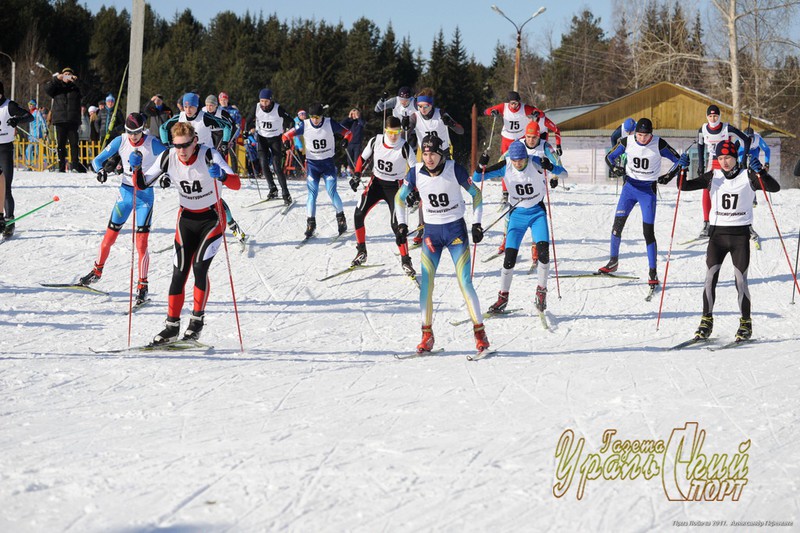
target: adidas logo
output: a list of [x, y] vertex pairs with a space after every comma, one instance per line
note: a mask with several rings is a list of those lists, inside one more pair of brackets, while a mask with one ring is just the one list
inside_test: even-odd
[[459, 238], [457, 238], [451, 242], [452, 245], [456, 245], [461, 244], [464, 242]]

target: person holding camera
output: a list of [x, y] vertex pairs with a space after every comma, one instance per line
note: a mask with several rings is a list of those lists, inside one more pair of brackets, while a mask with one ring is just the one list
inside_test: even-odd
[[72, 171], [85, 172], [85, 167], [79, 162], [78, 133], [81, 123], [81, 91], [75, 83], [78, 79], [71, 67], [66, 67], [59, 73], [54, 74], [52, 80], [45, 84], [45, 91], [53, 100], [51, 112], [51, 120], [55, 128], [60, 172], [66, 172], [67, 141], [69, 144]]

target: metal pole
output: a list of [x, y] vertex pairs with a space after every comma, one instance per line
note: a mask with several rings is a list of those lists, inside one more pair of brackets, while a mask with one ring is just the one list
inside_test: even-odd
[[521, 57], [521, 29], [518, 29], [517, 34], [517, 39], [515, 59], [515, 64], [514, 77], [513, 90], [518, 92], [519, 70], [520, 63]]
[[131, 113], [140, 111], [141, 107], [141, 94], [142, 80], [143, 48], [145, 16], [145, 4], [144, 0], [133, 0], [131, 23], [131, 30], [129, 56], [130, 71], [128, 80], [127, 109], [126, 115]]

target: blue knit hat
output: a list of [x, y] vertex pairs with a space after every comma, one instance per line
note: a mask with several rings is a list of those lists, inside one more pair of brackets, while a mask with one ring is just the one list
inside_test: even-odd
[[512, 160], [519, 160], [528, 158], [528, 153], [526, 148], [522, 142], [517, 141], [511, 144], [507, 152], [507, 157]]
[[260, 90], [259, 95], [259, 99], [267, 99], [272, 100], [273, 96], [271, 89], [267, 88], [265, 88]]
[[187, 105], [195, 107], [199, 107], [199, 97], [197, 94], [189, 92], [190, 93], [185, 93], [182, 99], [183, 105], [185, 106]]
[[110, 92], [106, 97], [105, 99], [108, 103], [108, 101], [115, 102], [115, 98]]

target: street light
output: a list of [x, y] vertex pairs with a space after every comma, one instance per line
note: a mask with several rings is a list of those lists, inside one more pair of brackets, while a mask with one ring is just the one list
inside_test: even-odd
[[517, 32], [517, 39], [515, 60], [514, 83], [513, 91], [518, 91], [519, 68], [521, 55], [521, 35], [523, 27], [529, 22], [547, 10], [544, 6], [541, 7], [523, 23], [519, 26], [512, 20], [496, 5], [492, 5], [491, 9], [513, 24]]
[[11, 85], [11, 100], [15, 100], [15, 74], [16, 64], [12, 57], [6, 53], [0, 51], [0, 54], [6, 56], [11, 62], [11, 80], [12, 78]]
[[53, 71], [52, 71], [40, 62], [35, 62], [35, 65], [38, 67], [48, 71], [52, 76], [54, 74]]

